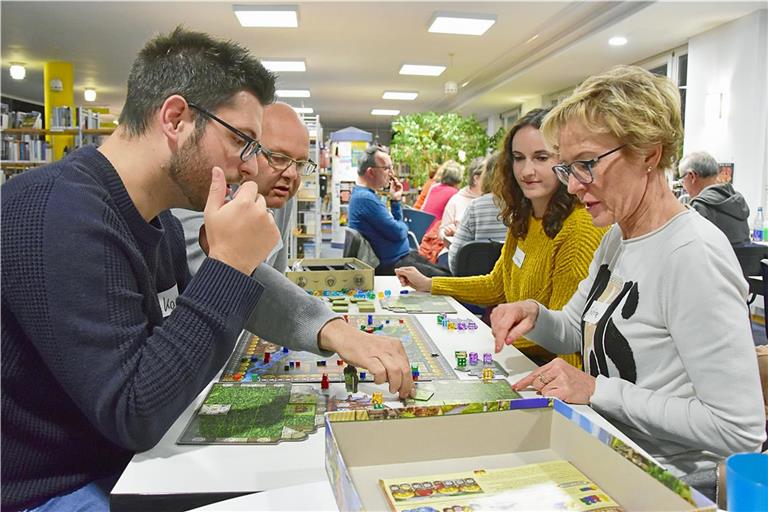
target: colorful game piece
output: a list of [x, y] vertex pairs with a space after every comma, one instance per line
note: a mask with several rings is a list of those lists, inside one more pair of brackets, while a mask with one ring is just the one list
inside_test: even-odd
[[243, 376], [241, 373], [236, 373], [233, 375], [233, 379], [236, 381], [238, 381], [242, 380]]
[[361, 380], [365, 380], [366, 376], [367, 376], [367, 372], [361, 370], [359, 373], [359, 379]]
[[407, 295], [409, 294], [409, 290], [400, 290], [399, 294], [402, 295]]
[[349, 316], [350, 315], [346, 314], [344, 316], [343, 314], [344, 321], [348, 323], [349, 321]]
[[381, 290], [379, 293], [378, 291], [378, 297], [379, 299], [384, 298], [384, 294]]
[[476, 352], [470, 352], [469, 355], [469, 365], [471, 366], [475, 366], [478, 364], [479, 360], [478, 353]]
[[375, 330], [375, 328], [371, 326], [369, 326], [365, 328], [365, 332], [369, 333], [373, 333]]
[[286, 354], [289, 352], [289, 351], [288, 347], [283, 347], [282, 350], [283, 353]]
[[482, 380], [484, 381], [493, 380], [494, 378], [494, 372], [492, 368], [491, 367], [487, 367], [483, 369], [482, 376]]
[[372, 325], [373, 323], [373, 315], [368, 315], [367, 318], [367, 325]]
[[390, 297], [392, 293], [391, 294], [391, 290], [388, 289], [384, 291], [385, 298], [386, 297]]
[[292, 368], [296, 367], [295, 366], [295, 361], [290, 361], [289, 363], [289, 367]]
[[337, 362], [337, 366], [341, 366], [344, 365], [344, 361], [342, 359], [338, 359]]
[[345, 388], [348, 393], [357, 393], [358, 391], [359, 378], [358, 373], [356, 367], [351, 365], [347, 365], [344, 369], [343, 373], [344, 373]]
[[301, 361], [297, 360], [296, 362], [295, 360], [295, 368], [297, 369], [301, 368]]
[[269, 352], [264, 352], [264, 363], [265, 365], [270, 363], [271, 357], [271, 353]]
[[467, 359], [467, 351], [455, 351], [455, 355], [457, 362], [457, 369], [461, 371], [466, 371]]
[[418, 381], [419, 375], [420, 375], [418, 363], [412, 363], [411, 368], [412, 373], [412, 377], [414, 381]]
[[374, 392], [372, 395], [371, 400], [374, 409], [383, 409], [383, 394], [380, 392]]
[[443, 316], [445, 315], [438, 314], [436, 317], [437, 324], [443, 325], [442, 324], [445, 317]]
[[493, 355], [490, 353], [484, 353], [483, 356], [483, 361], [484, 365], [492, 365], [493, 363]]
[[327, 373], [323, 373], [322, 376], [320, 386], [321, 390], [328, 390], [330, 385], [328, 375]]
[[473, 330], [471, 331], [477, 330], [478, 326], [477, 323], [471, 320], [467, 323], [467, 326], [468, 330]]
[[285, 364], [284, 366], [284, 370], [287, 371], [289, 371], [290, 367], [288, 364]]

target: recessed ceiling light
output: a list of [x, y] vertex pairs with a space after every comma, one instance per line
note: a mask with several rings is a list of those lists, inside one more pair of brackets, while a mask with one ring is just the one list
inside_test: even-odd
[[85, 101], [92, 102], [96, 100], [97, 94], [95, 89], [93, 88], [85, 88], [84, 93], [84, 97]]
[[26, 70], [24, 65], [20, 63], [11, 63], [10, 68], [10, 75], [13, 79], [20, 80], [24, 79], [26, 75]]
[[400, 111], [401, 110], [385, 109], [372, 109], [371, 111], [371, 115], [384, 116], [394, 116], [399, 115]]
[[298, 7], [294, 5], [233, 5], [234, 12], [240, 23], [244, 27], [285, 28], [294, 28], [298, 27]]
[[415, 100], [418, 96], [418, 92], [392, 91], [385, 91], [383, 94], [382, 99], [389, 100]]
[[288, 60], [284, 59], [280, 60], [274, 59], [264, 59], [260, 61], [264, 67], [270, 71], [275, 72], [306, 72], [306, 64], [304, 59], [298, 59]]
[[427, 65], [407, 64], [403, 64], [398, 74], [407, 75], [436, 76], [440, 76], [445, 70], [447, 66], [439, 65]]
[[472, 81], [470, 80], [467, 81], [461, 84], [462, 89], [463, 88], [467, 86]]
[[435, 13], [430, 24], [428, 31], [432, 33], [443, 33], [463, 35], [482, 35], [496, 22], [496, 16], [491, 14], [440, 13]]
[[621, 36], [614, 36], [609, 39], [608, 43], [612, 46], [621, 46], [626, 45], [628, 41], [625, 37]]
[[534, 41], [539, 38], [540, 34], [535, 34], [535, 35], [531, 37], [527, 40], [526, 40], [524, 44], [528, 44]]
[[276, 90], [276, 96], [283, 98], [310, 98], [310, 90]]
[[309, 107], [293, 107], [293, 108], [297, 113], [302, 114], [313, 114], [314, 112], [313, 108]]

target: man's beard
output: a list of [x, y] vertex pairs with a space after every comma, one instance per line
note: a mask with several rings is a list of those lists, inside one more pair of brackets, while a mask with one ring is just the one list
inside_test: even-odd
[[198, 133], [194, 133], [171, 158], [168, 165], [168, 174], [186, 199], [188, 208], [198, 211], [203, 211], [207, 202], [211, 181], [211, 170], [213, 166], [208, 160], [205, 154], [200, 150], [199, 143], [201, 137]]

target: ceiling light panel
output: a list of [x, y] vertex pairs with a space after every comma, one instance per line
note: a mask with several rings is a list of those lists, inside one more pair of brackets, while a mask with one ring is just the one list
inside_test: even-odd
[[298, 28], [298, 7], [295, 5], [234, 5], [233, 8], [236, 16], [242, 27], [279, 28]]
[[313, 108], [309, 107], [293, 107], [293, 108], [297, 113], [302, 114], [313, 114], [314, 112]]
[[275, 72], [306, 72], [306, 63], [304, 59], [298, 59], [288, 60], [284, 59], [280, 60], [276, 59], [262, 59], [261, 62], [264, 67], [270, 71]]
[[371, 115], [382, 116], [395, 116], [400, 114], [400, 110], [386, 109], [375, 109], [371, 110]]
[[403, 64], [398, 74], [405, 75], [436, 76], [440, 76], [445, 70], [447, 66], [439, 65], [430, 65], [408, 64]]
[[496, 16], [491, 14], [442, 13], [435, 13], [430, 24], [428, 31], [432, 33], [441, 33], [463, 35], [483, 35], [496, 21]]
[[615, 36], [609, 39], [609, 45], [614, 46], [622, 46], [627, 44], [627, 38], [626, 38], [622, 36]]
[[276, 95], [281, 98], [310, 98], [310, 90], [276, 90]]
[[389, 100], [403, 100], [410, 101], [415, 100], [418, 96], [418, 92], [396, 91], [385, 91], [382, 96], [382, 99]]

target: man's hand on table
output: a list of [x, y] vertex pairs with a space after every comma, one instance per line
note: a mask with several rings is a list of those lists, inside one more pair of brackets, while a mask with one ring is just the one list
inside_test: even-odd
[[397, 338], [375, 335], [362, 332], [341, 319], [334, 319], [326, 324], [321, 330], [318, 337], [318, 344], [321, 349], [337, 353], [341, 359], [354, 366], [365, 369], [374, 375], [375, 383], [380, 384], [389, 382], [389, 392], [398, 394], [401, 399], [409, 396], [413, 388], [413, 381], [409, 361], [401, 342]]

